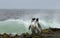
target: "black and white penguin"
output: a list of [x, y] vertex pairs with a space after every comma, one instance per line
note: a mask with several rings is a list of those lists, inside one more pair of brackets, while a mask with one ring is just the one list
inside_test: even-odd
[[40, 36], [41, 32], [41, 29], [42, 31], [41, 26], [39, 23], [39, 18], [32, 18], [31, 25], [30, 23], [29, 30], [31, 29], [33, 35], [34, 34], [39, 34]]

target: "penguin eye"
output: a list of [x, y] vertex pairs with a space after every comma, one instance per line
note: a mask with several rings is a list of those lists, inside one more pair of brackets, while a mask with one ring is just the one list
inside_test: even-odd
[[36, 20], [34, 19], [36, 18], [32, 18], [32, 21]]
[[35, 20], [38, 21], [38, 18]]

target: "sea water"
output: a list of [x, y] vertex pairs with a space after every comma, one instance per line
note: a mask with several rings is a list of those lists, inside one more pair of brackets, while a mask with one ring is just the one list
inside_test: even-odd
[[31, 33], [31, 30], [28, 29], [32, 18], [37, 17], [35, 18], [39, 18], [39, 22], [42, 28], [43, 31], [43, 29], [54, 28], [60, 28], [60, 15], [59, 17], [60, 13], [57, 12], [60, 12], [59, 10], [27, 10], [29, 9], [25, 10], [27, 9], [23, 10], [19, 9], [21, 10], [17, 9], [19, 10], [15, 9], [17, 10], [12, 9], [14, 10], [10, 9], [5, 10], [7, 9], [2, 10], [4, 9], [1, 10], [0, 8], [0, 33], [12, 33], [16, 34], [14, 33], [21, 34], [27, 32]]
[[[32, 32], [28, 29], [29, 27], [30, 22], [29, 21], [25, 21], [18, 19], [7, 19], [9, 20], [1, 21], [0, 22], [0, 33], [15, 33], [22, 34], [20, 33], [30, 32], [30, 33]], [[44, 24], [42, 24], [42, 28], [46, 28], [47, 23], [44, 27]]]

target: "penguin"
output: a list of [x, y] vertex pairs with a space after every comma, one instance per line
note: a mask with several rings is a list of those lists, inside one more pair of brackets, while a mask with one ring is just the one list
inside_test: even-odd
[[39, 18], [32, 18], [31, 23], [29, 27], [29, 31], [31, 28], [32, 34], [39, 34], [40, 36], [41, 32], [41, 29], [42, 31], [41, 26], [39, 23]]

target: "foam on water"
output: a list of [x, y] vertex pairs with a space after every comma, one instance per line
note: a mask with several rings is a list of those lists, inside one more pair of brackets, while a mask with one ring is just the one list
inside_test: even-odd
[[27, 30], [25, 26], [26, 24], [22, 21], [24, 20], [20, 20], [16, 19], [18, 20], [12, 19], [8, 19], [10, 20], [2, 21], [0, 23], [0, 33], [5, 33], [3, 32], [12, 33], [22, 33], [27, 32]]
[[[0, 33], [4, 33], [5, 32], [5, 33], [12, 33], [15, 34], [17, 33], [20, 34], [25, 32], [28, 32], [31, 33], [31, 31], [28, 30], [28, 28], [30, 24], [30, 20], [25, 21], [21, 19], [9, 19], [4, 21], [0, 21]], [[51, 23], [49, 22], [48, 24], [47, 22], [41, 20], [39, 20], [40, 23], [41, 24], [42, 29], [46, 29], [50, 27], [54, 27], [54, 26], [51, 26], [54, 25], [54, 23]], [[55, 24], [55, 27], [56, 27], [57, 23]], [[58, 28], [59, 26], [57, 26]], [[58, 25], [60, 25], [58, 24]]]

